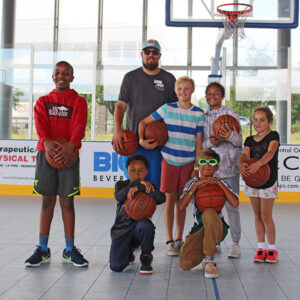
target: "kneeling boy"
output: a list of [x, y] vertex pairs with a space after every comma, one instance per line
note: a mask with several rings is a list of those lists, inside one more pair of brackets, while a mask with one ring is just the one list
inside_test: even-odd
[[151, 264], [153, 257], [151, 253], [154, 248], [153, 241], [154, 243], [155, 227], [150, 219], [144, 219], [137, 221], [129, 217], [126, 213], [124, 207], [124, 203], [128, 197], [131, 200], [136, 192], [143, 192], [148, 194], [155, 200], [157, 204], [162, 204], [165, 200], [165, 195], [158, 190], [156, 186], [144, 180], [148, 172], [149, 166], [147, 159], [143, 155], [136, 154], [127, 159], [126, 166], [127, 172], [129, 176], [129, 180], [122, 181], [118, 181], [115, 186], [115, 197], [118, 203], [117, 208], [115, 222], [111, 229], [111, 234], [112, 242], [110, 252], [110, 267], [112, 271], [120, 272], [134, 260], [134, 248], [141, 246], [141, 252], [140, 259], [141, 263], [140, 272], [142, 274], [152, 274], [152, 269]]
[[186, 238], [185, 242], [180, 251], [180, 265], [183, 269], [187, 270], [192, 268], [199, 264], [204, 258], [205, 266], [205, 277], [210, 278], [215, 278], [219, 276], [216, 264], [214, 261], [214, 256], [217, 251], [216, 244], [222, 241], [226, 237], [229, 226], [225, 222], [223, 218], [222, 210], [218, 213], [212, 208], [206, 208], [203, 213], [196, 207], [194, 194], [199, 187], [208, 184], [217, 184], [224, 192], [226, 199], [232, 206], [237, 207], [239, 204], [238, 195], [232, 192], [225, 182], [212, 176], [217, 171], [220, 160], [219, 154], [208, 148], [202, 150], [198, 153], [196, 161], [199, 164], [197, 168], [200, 173], [200, 177], [191, 179], [186, 185], [180, 199], [179, 208], [183, 209], [192, 201], [193, 205], [194, 225], [190, 231], [190, 235]]

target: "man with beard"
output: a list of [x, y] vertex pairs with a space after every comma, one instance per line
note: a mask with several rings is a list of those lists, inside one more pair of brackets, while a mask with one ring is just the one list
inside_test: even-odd
[[[122, 126], [125, 111], [127, 108], [126, 125], [126, 129], [130, 130], [138, 135], [138, 126], [140, 121], [164, 104], [169, 102], [173, 102], [177, 100], [175, 92], [175, 77], [170, 73], [160, 68], [158, 64], [161, 56], [160, 52], [161, 48], [159, 44], [156, 40], [149, 39], [143, 43], [141, 55], [143, 66], [125, 74], [120, 90], [119, 99], [115, 108], [114, 117], [115, 125], [115, 129], [112, 143], [116, 149], [122, 149], [122, 138], [127, 139]], [[146, 156], [150, 164], [149, 173], [145, 179], [160, 187], [160, 166], [161, 158], [160, 149], [156, 148], [156, 143], [152, 143], [148, 151], [140, 146], [136, 152]], [[123, 169], [126, 175], [126, 163], [127, 157], [123, 158]]]

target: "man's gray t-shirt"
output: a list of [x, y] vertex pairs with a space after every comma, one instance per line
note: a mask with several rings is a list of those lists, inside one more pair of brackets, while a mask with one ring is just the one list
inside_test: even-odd
[[177, 101], [175, 90], [175, 77], [170, 73], [162, 69], [160, 71], [157, 75], [149, 75], [145, 73], [142, 68], [142, 67], [127, 73], [124, 77], [120, 90], [119, 99], [127, 104], [127, 108], [126, 129], [130, 130], [138, 134], [138, 126], [140, 121], [151, 114], [165, 103]]

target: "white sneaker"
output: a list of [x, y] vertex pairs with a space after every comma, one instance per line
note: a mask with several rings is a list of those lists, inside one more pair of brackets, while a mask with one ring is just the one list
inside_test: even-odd
[[240, 247], [239, 243], [233, 243], [231, 248], [228, 254], [228, 257], [231, 258], [240, 258]]
[[194, 267], [190, 269], [191, 272], [195, 272], [198, 271], [203, 270], [203, 262], [200, 263]]
[[216, 263], [213, 261], [209, 262], [205, 262], [205, 277], [208, 278], [215, 278], [219, 277], [219, 274]]
[[175, 247], [175, 242], [171, 242], [167, 244], [166, 247], [166, 254], [169, 256], [179, 256], [179, 252], [177, 247]]

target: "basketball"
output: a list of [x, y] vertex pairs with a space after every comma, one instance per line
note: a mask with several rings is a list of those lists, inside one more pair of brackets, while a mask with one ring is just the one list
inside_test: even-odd
[[219, 212], [223, 207], [225, 203], [226, 199], [225, 195], [222, 189], [216, 184], [207, 184], [198, 188], [195, 195], [195, 199], [196, 205], [199, 210], [203, 211], [207, 208], [212, 208], [217, 212]]
[[131, 200], [127, 199], [124, 204], [124, 209], [128, 216], [135, 220], [139, 220], [152, 217], [152, 216], [155, 211], [156, 207], [156, 203], [154, 199], [150, 196], [147, 194], [141, 192], [137, 192]]
[[119, 150], [115, 148], [114, 144], [113, 147], [114, 151], [121, 155], [126, 156], [130, 155], [134, 153], [135, 153], [138, 148], [138, 139], [137, 135], [133, 132], [129, 130], [124, 130], [125, 133], [127, 138], [127, 141], [125, 141], [124, 137], [122, 140], [122, 144], [123, 148]]
[[214, 121], [213, 126], [213, 133], [215, 137], [219, 138], [220, 131], [222, 127], [227, 125], [227, 127], [234, 131], [236, 131], [238, 134], [240, 131], [240, 126], [238, 121], [237, 120], [237, 119], [230, 115], [221, 115]]
[[[246, 184], [252, 187], [259, 187], [263, 185], [269, 180], [270, 176], [270, 169], [268, 164], [264, 164], [266, 165], [261, 166], [257, 172], [253, 174], [251, 174], [247, 176], [242, 175], [242, 177]], [[249, 166], [253, 163], [259, 160], [258, 158], [252, 158], [246, 162]]]
[[[78, 155], [76, 149], [77, 148], [75, 148], [68, 161], [63, 163], [56, 161], [47, 154], [47, 151], [46, 154], [46, 159], [49, 164], [53, 167], [57, 169], [60, 169], [67, 168], [73, 165], [77, 159]], [[54, 139], [61, 144], [63, 144], [67, 142], [68, 141], [66, 138], [62, 137], [60, 138]]]
[[168, 132], [167, 127], [165, 123], [161, 121], [152, 121], [152, 122], [146, 125], [144, 133], [145, 135], [145, 139], [153, 139], [158, 143], [158, 147], [162, 147], [168, 140]]

